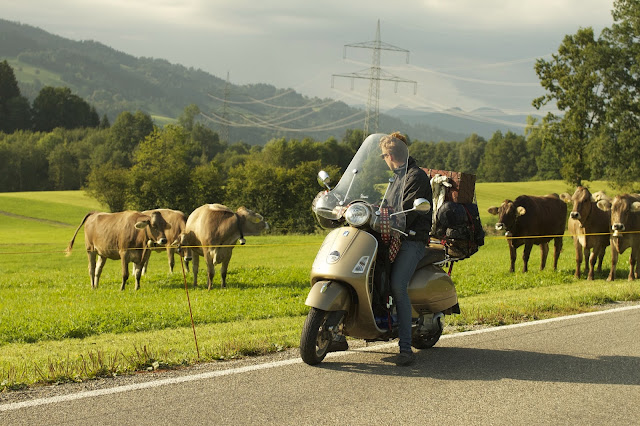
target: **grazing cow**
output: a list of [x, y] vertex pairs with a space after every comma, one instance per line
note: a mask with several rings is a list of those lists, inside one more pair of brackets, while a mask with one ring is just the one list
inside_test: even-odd
[[537, 196], [520, 195], [514, 201], [506, 200], [498, 207], [489, 207], [488, 212], [493, 215], [498, 215], [499, 219], [495, 226], [497, 230], [504, 230], [510, 250], [510, 273], [515, 271], [516, 250], [519, 246], [524, 245], [523, 259], [524, 263], [523, 272], [527, 272], [530, 254], [533, 244], [540, 245], [541, 253], [541, 263], [540, 270], [544, 270], [549, 249], [548, 242], [554, 239], [554, 270], [556, 270], [559, 256], [562, 249], [567, 207], [557, 194], [552, 194], [541, 197]]
[[217, 264], [221, 264], [222, 289], [226, 287], [226, 277], [227, 269], [234, 246], [238, 240], [241, 245], [245, 243], [244, 235], [256, 235], [268, 227], [262, 216], [241, 206], [236, 212], [221, 204], [206, 204], [192, 211], [188, 218], [185, 231], [181, 238], [182, 246], [190, 246], [193, 256], [193, 286], [197, 287], [197, 278], [199, 266], [199, 256], [204, 256], [206, 262], [208, 274], [208, 287], [210, 291], [215, 271], [213, 267]]
[[[187, 257], [191, 256], [185, 253], [186, 249], [179, 249], [180, 236], [184, 231], [186, 224], [187, 216], [181, 211], [169, 209], [156, 209], [144, 211], [141, 213], [149, 215], [155, 212], [159, 212], [167, 223], [171, 226], [166, 231], [166, 239], [167, 237], [166, 249], [170, 271], [172, 273], [175, 265], [174, 254], [178, 251], [180, 256]], [[148, 263], [148, 258], [142, 270], [143, 275], [146, 274]], [[153, 251], [161, 251], [165, 249], [154, 246]]]
[[147, 215], [137, 211], [125, 211], [116, 213], [105, 213], [91, 212], [86, 215], [76, 230], [66, 250], [67, 255], [70, 255], [75, 239], [80, 228], [84, 225], [85, 245], [89, 261], [89, 272], [92, 288], [97, 289], [102, 270], [107, 259], [121, 260], [122, 268], [122, 279], [121, 290], [124, 290], [129, 274], [129, 262], [134, 262], [135, 289], [139, 290], [143, 264], [148, 260], [150, 252], [148, 248], [149, 242], [163, 245], [167, 243], [165, 232], [170, 226], [158, 211]]
[[599, 208], [606, 211], [610, 211], [611, 215], [610, 223], [613, 233], [611, 237], [611, 269], [607, 281], [613, 281], [615, 277], [616, 268], [618, 260], [618, 255], [624, 252], [627, 248], [631, 248], [631, 252], [629, 261], [630, 267], [628, 280], [638, 279], [640, 272], [640, 266], [638, 263], [638, 257], [640, 253], [640, 194], [623, 194], [615, 197], [612, 202], [606, 200], [602, 200], [597, 203]]
[[585, 265], [585, 274], [588, 280], [594, 280], [594, 267], [597, 260], [597, 273], [602, 272], [602, 264], [606, 248], [610, 241], [610, 213], [597, 208], [597, 201], [610, 199], [600, 191], [592, 195], [589, 190], [579, 185], [573, 195], [561, 194], [561, 199], [567, 203], [573, 204], [568, 221], [568, 229], [573, 238], [576, 255], [576, 262], [575, 277], [580, 279], [581, 271], [581, 265], [584, 255]]

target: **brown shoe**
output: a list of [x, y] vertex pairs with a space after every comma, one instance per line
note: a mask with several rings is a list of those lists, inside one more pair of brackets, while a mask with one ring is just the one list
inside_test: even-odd
[[412, 351], [406, 352], [403, 351], [399, 353], [395, 359], [395, 362], [397, 366], [408, 366], [414, 363], [415, 361], [415, 355]]
[[349, 348], [348, 343], [345, 337], [341, 336], [336, 340], [331, 341], [329, 345], [328, 352], [330, 352], [347, 351]]

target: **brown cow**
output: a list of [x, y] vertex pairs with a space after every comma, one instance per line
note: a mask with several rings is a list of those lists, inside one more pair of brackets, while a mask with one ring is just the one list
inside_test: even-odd
[[594, 267], [597, 260], [597, 273], [602, 272], [602, 264], [606, 249], [610, 241], [610, 213], [597, 208], [597, 201], [610, 199], [602, 192], [591, 194], [589, 190], [582, 186], [578, 186], [572, 197], [567, 193], [561, 194], [561, 199], [567, 203], [572, 203], [573, 207], [568, 220], [568, 229], [573, 238], [576, 255], [576, 262], [575, 277], [580, 279], [581, 271], [581, 265], [584, 255], [585, 263], [585, 274], [588, 280], [594, 280]]
[[600, 209], [611, 212], [611, 229], [613, 233], [611, 237], [611, 269], [607, 281], [613, 281], [615, 277], [616, 268], [618, 260], [618, 255], [624, 252], [627, 248], [631, 248], [631, 252], [629, 261], [630, 267], [628, 280], [637, 279], [640, 274], [640, 266], [638, 263], [638, 257], [640, 253], [640, 194], [623, 194], [615, 197], [611, 203], [606, 200], [601, 200], [597, 204]]
[[[159, 212], [167, 223], [171, 226], [166, 231], [166, 239], [167, 237], [166, 249], [170, 271], [172, 273], [175, 265], [174, 254], [178, 251], [180, 256], [187, 257], [192, 257], [188, 254], [184, 254], [185, 250], [177, 248], [180, 242], [180, 234], [184, 233], [187, 217], [183, 212], [177, 210], [167, 209], [157, 209], [144, 211], [141, 213], [149, 215], [155, 212]], [[143, 275], [146, 274], [148, 263], [148, 258], [142, 270]], [[165, 248], [154, 248], [153, 251], [163, 251]]]
[[226, 287], [226, 277], [227, 269], [232, 253], [233, 247], [239, 240], [241, 245], [245, 243], [244, 235], [256, 235], [268, 227], [262, 216], [241, 206], [236, 212], [221, 204], [206, 204], [192, 211], [187, 220], [185, 232], [182, 236], [182, 245], [191, 246], [193, 257], [193, 286], [197, 287], [197, 278], [199, 266], [199, 256], [204, 256], [207, 265], [208, 275], [208, 287], [210, 291], [215, 271], [214, 268], [215, 264], [221, 264], [221, 270], [222, 288]]
[[[122, 279], [121, 290], [124, 290], [129, 274], [129, 262], [134, 262], [135, 290], [139, 289], [143, 265], [150, 255], [150, 251], [147, 247], [149, 241], [163, 245], [167, 243], [165, 230], [171, 228], [159, 212], [146, 215], [137, 211], [126, 211], [115, 213], [105, 213], [91, 212], [86, 215], [76, 230], [66, 250], [67, 255], [70, 255], [75, 239], [80, 228], [84, 225], [85, 245], [89, 262], [89, 272], [92, 288], [97, 289], [102, 270], [107, 259], [121, 260], [122, 268]], [[98, 255], [97, 266], [95, 260]]]
[[499, 219], [495, 226], [497, 230], [504, 230], [510, 250], [510, 273], [515, 271], [516, 250], [519, 246], [524, 245], [523, 259], [524, 263], [523, 272], [527, 272], [530, 254], [533, 244], [540, 245], [541, 253], [541, 263], [540, 270], [544, 270], [549, 249], [548, 242], [554, 239], [554, 270], [557, 270], [557, 264], [563, 243], [563, 236], [565, 227], [567, 206], [556, 193], [541, 197], [535, 196], [521, 195], [513, 201], [507, 199], [499, 207], [489, 207], [488, 212], [494, 215], [498, 215]]

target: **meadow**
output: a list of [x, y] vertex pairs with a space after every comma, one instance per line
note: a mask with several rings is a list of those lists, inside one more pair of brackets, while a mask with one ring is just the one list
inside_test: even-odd
[[[107, 261], [98, 290], [91, 290], [82, 230], [78, 235], [73, 253], [67, 258], [63, 251], [86, 212], [105, 208], [79, 190], [58, 192], [0, 193], [0, 390], [18, 389], [36, 384], [81, 380], [232, 358], [264, 354], [297, 347], [301, 330], [308, 308], [303, 304], [309, 289], [309, 270], [324, 235], [265, 235], [247, 238], [247, 245], [235, 247], [227, 278], [228, 289], [221, 289], [218, 275], [210, 292], [201, 286], [195, 289], [190, 286], [192, 275], [184, 270], [178, 258], [175, 271], [170, 274], [165, 253], [152, 253], [148, 273], [142, 279], [140, 290], [135, 291], [132, 276], [125, 291], [120, 291], [120, 262]], [[521, 248], [515, 274], [510, 272], [507, 245], [503, 237], [489, 232], [496, 220], [487, 213], [487, 208], [523, 193], [541, 195], [552, 192], [573, 192], [561, 181], [520, 183], [481, 183], [477, 185], [477, 197], [482, 221], [488, 231], [485, 244], [474, 257], [454, 264], [453, 275], [459, 295], [462, 314], [446, 317], [447, 329], [461, 331], [480, 325], [500, 325], [592, 310], [599, 305], [619, 301], [640, 300], [640, 285], [626, 280], [628, 273], [628, 253], [621, 255], [616, 282], [606, 282], [610, 261], [608, 249], [601, 274], [592, 282], [574, 279], [575, 260], [571, 237], [566, 235], [557, 273], [550, 268], [539, 272], [540, 254], [536, 247], [532, 252], [528, 273], [522, 273]], [[590, 188], [615, 194], [602, 183], [592, 182]]]

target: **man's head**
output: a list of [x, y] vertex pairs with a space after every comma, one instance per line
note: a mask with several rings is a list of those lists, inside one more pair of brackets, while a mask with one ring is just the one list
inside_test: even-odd
[[381, 157], [386, 161], [390, 168], [394, 169], [401, 166], [407, 161], [408, 153], [407, 144], [405, 136], [398, 132], [395, 132], [389, 135], [383, 136], [380, 140], [379, 144], [381, 151]]

